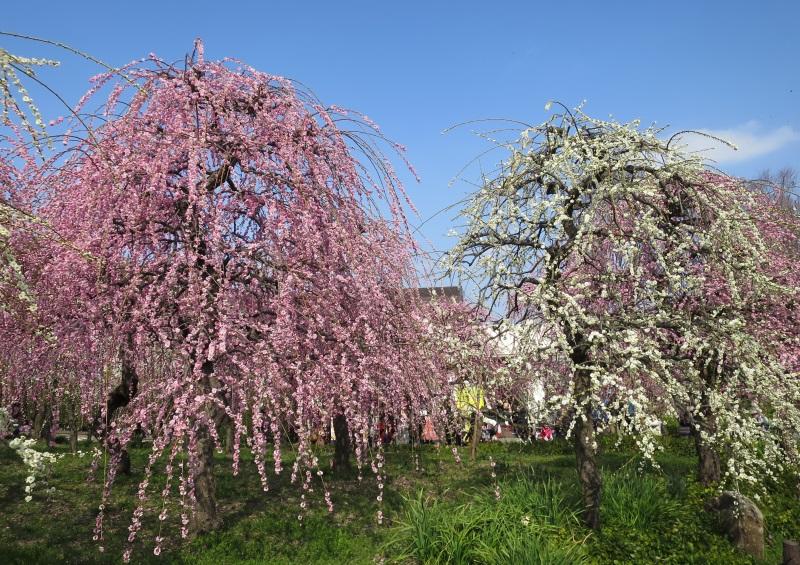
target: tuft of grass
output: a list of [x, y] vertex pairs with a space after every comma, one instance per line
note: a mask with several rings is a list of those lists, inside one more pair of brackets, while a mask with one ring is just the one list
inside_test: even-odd
[[549, 475], [538, 478], [531, 468], [526, 472], [518, 474], [514, 479], [504, 482], [501, 488], [503, 505], [513, 512], [512, 519], [521, 523], [525, 518], [532, 529], [540, 533], [550, 533], [571, 531], [579, 526], [579, 493], [575, 484], [562, 482]]
[[467, 503], [458, 505], [437, 501], [419, 490], [414, 498], [407, 498], [402, 516], [395, 522], [390, 539], [384, 547], [384, 553], [394, 562], [413, 562], [427, 564], [451, 563], [516, 564], [577, 564], [587, 562], [581, 543], [571, 538], [571, 530], [578, 528], [579, 523], [574, 494], [560, 483], [548, 477], [538, 481], [529, 471], [502, 483], [500, 500], [495, 500], [492, 490], [474, 490]]
[[662, 529], [670, 527], [678, 519], [680, 504], [676, 498], [670, 496], [668, 480], [662, 477], [628, 470], [615, 473], [603, 473], [603, 492], [602, 509], [604, 520], [610, 525], [631, 529]]
[[489, 565], [578, 565], [589, 562], [582, 546], [578, 544], [570, 544], [562, 546], [547, 541], [543, 536], [535, 534], [527, 535], [513, 535], [506, 539], [499, 546], [484, 546], [477, 554], [479, 558], [477, 562]]

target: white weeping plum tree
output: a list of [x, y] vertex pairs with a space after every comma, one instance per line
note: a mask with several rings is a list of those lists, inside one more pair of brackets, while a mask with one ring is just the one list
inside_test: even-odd
[[9, 237], [12, 230], [21, 226], [26, 227], [35, 222], [31, 222], [32, 218], [11, 204], [8, 197], [8, 192], [15, 182], [18, 172], [13, 159], [20, 160], [21, 156], [17, 147], [20, 143], [21, 131], [28, 132], [34, 147], [38, 147], [46, 133], [44, 123], [40, 113], [19, 75], [35, 76], [34, 68], [38, 66], [57, 66], [58, 62], [53, 60], [15, 55], [0, 46], [0, 128], [0, 188], [0, 270], [0, 290], [11, 290], [13, 295], [0, 302], [0, 311], [5, 310], [8, 299], [21, 299], [32, 306], [33, 302], [29, 287], [22, 274], [21, 267], [13, 254], [9, 244]]
[[724, 456], [731, 480], [761, 476], [755, 472], [782, 466], [781, 444], [752, 418], [753, 409], [781, 418], [783, 427], [798, 431], [798, 380], [753, 327], [753, 305], [764, 307], [795, 292], [766, 269], [770, 253], [753, 211], [760, 210], [749, 191], [729, 177], [711, 172], [699, 157], [683, 153], [673, 139], [665, 140], [660, 129], [593, 119], [578, 108], [572, 111], [565, 107], [541, 125], [524, 129], [516, 140], [498, 145], [508, 153], [493, 176], [485, 176], [460, 213], [466, 225], [448, 256], [450, 273], [481, 280], [480, 299], [502, 315], [508, 331], [514, 332], [519, 364], [533, 366], [533, 376], [543, 382], [549, 402], [568, 418], [568, 433], [574, 440], [587, 526], [600, 527], [601, 477], [596, 460], [597, 432], [609, 426], [634, 437], [644, 456], [651, 460], [658, 446], [653, 420], [687, 409], [694, 417], [699, 452], [711, 458]]

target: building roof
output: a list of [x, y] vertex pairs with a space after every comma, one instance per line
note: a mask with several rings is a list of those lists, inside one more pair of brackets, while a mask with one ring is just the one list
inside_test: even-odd
[[435, 298], [444, 298], [456, 301], [463, 301], [464, 297], [463, 288], [456, 286], [443, 286], [439, 287], [422, 287], [417, 289], [422, 300], [429, 302]]

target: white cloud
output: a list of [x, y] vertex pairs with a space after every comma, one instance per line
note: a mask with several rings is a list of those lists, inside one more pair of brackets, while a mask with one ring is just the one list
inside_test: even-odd
[[707, 159], [720, 163], [729, 163], [745, 161], [755, 157], [771, 153], [800, 138], [800, 133], [789, 126], [784, 126], [771, 130], [764, 129], [758, 121], [750, 121], [744, 124], [732, 128], [715, 130], [707, 129], [697, 130], [703, 133], [726, 141], [736, 146], [736, 150], [727, 146], [721, 142], [706, 136], [690, 133], [681, 134], [675, 142], [682, 147], [685, 152], [698, 153]]

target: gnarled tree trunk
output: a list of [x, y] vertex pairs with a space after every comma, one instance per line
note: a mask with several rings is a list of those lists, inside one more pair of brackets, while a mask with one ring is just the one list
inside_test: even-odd
[[574, 397], [578, 408], [575, 416], [574, 433], [574, 438], [578, 478], [581, 486], [583, 505], [583, 520], [587, 527], [596, 530], [600, 530], [600, 509], [602, 480], [596, 460], [596, 445], [595, 432], [592, 417], [592, 390], [591, 373], [581, 366], [586, 363], [588, 354], [588, 345], [580, 333], [572, 335], [570, 340], [572, 347], [571, 360], [576, 368], [573, 386]]
[[721, 477], [721, 465], [719, 456], [715, 449], [702, 440], [699, 433], [695, 430], [694, 434], [695, 442], [698, 458], [698, 481], [705, 486], [710, 486], [720, 481]]
[[721, 466], [719, 454], [710, 439], [717, 431], [717, 423], [707, 391], [712, 390], [716, 386], [718, 378], [717, 369], [717, 355], [715, 354], [699, 367], [705, 390], [701, 393], [699, 409], [695, 415], [692, 428], [698, 459], [698, 481], [705, 486], [709, 486], [719, 482], [721, 478]]
[[193, 515], [193, 527], [194, 533], [204, 533], [212, 531], [219, 527], [221, 521], [217, 511], [216, 486], [214, 476], [214, 447], [213, 440], [205, 430], [200, 433], [198, 441], [198, 455], [193, 472], [196, 504]]
[[52, 445], [54, 440], [52, 433], [52, 414], [49, 403], [38, 409], [35, 415], [33, 424], [32, 437], [40, 439], [44, 439], [48, 447]]
[[346, 417], [342, 414], [339, 414], [333, 418], [334, 435], [335, 433], [334, 469], [338, 471], [350, 471], [352, 468], [350, 458], [352, 450]]
[[[103, 443], [111, 456], [111, 460], [117, 462], [116, 474], [130, 474], [130, 460], [127, 450], [123, 449], [119, 442], [109, 437], [111, 429], [111, 424], [117, 411], [129, 404], [136, 394], [138, 389], [138, 375], [129, 350], [121, 350], [121, 382], [109, 392], [106, 402], [106, 408], [105, 421], [101, 421], [99, 414], [95, 414], [93, 421], [89, 427], [88, 440], [94, 435]], [[104, 371], [108, 375], [112, 370], [105, 366]], [[128, 345], [132, 345], [130, 339]]]
[[[193, 516], [193, 529], [195, 533], [203, 533], [212, 531], [218, 528], [221, 524], [216, 496], [216, 486], [214, 476], [214, 442], [207, 429], [201, 429], [198, 435], [197, 446], [197, 456], [193, 470], [193, 477], [195, 492], [195, 506]], [[214, 376], [214, 361], [205, 361], [200, 369], [204, 375], [202, 385], [206, 393], [210, 392], [212, 388], [219, 388], [220, 384]], [[226, 415], [218, 406], [208, 407], [210, 419], [218, 431]]]
[[138, 389], [138, 375], [134, 364], [130, 357], [131, 351], [123, 351], [121, 357], [121, 382], [109, 394], [106, 407], [106, 421], [102, 423], [101, 431], [98, 435], [104, 440], [112, 459], [117, 461], [117, 473], [129, 475], [131, 471], [130, 459], [127, 451], [116, 441], [109, 439], [110, 426], [117, 410], [127, 406], [136, 394]]
[[224, 447], [226, 455], [233, 455], [234, 449], [235, 431], [234, 424], [229, 418], [227, 424], [225, 427], [225, 432]]
[[703, 396], [703, 404], [699, 412], [694, 418], [694, 425], [692, 429], [698, 460], [698, 469], [697, 473], [698, 481], [704, 486], [710, 486], [717, 483], [721, 480], [721, 464], [719, 454], [707, 437], [716, 432], [716, 422], [713, 414]]
[[589, 371], [578, 370], [575, 382], [575, 395], [580, 404], [574, 428], [577, 469], [579, 480], [581, 485], [584, 510], [583, 519], [588, 528], [595, 529], [600, 529], [600, 506], [602, 481], [596, 460], [595, 445], [595, 433], [592, 418], [592, 408], [589, 399], [591, 383]]
[[478, 445], [480, 440], [481, 428], [481, 416], [480, 412], [477, 408], [474, 413], [472, 435], [470, 447], [470, 460], [474, 462], [476, 460]]

